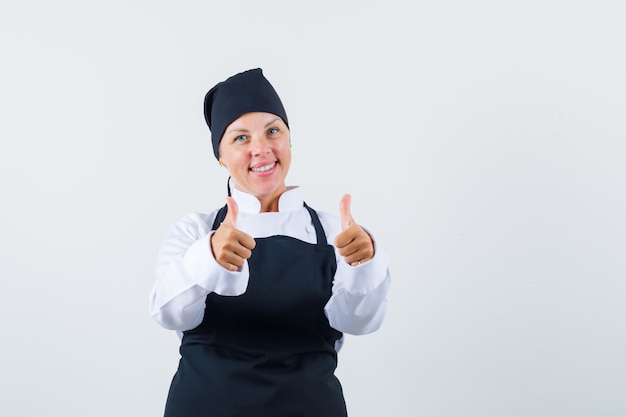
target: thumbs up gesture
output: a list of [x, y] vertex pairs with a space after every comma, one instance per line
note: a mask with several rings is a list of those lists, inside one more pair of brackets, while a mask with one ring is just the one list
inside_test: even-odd
[[368, 233], [362, 227], [355, 223], [350, 211], [351, 199], [351, 195], [347, 194], [342, 197], [340, 204], [340, 214], [342, 230], [336, 237], [334, 242], [338, 250], [340, 255], [344, 257], [345, 261], [352, 266], [356, 266], [373, 258], [374, 254], [374, 248], [372, 240]]
[[246, 259], [250, 258], [252, 251], [256, 244], [255, 240], [249, 235], [237, 229], [236, 225], [238, 214], [238, 205], [232, 197], [227, 197], [226, 202], [228, 209], [227, 213], [223, 222], [211, 237], [210, 241], [211, 247], [214, 257], [219, 264], [226, 269], [232, 271], [236, 271], [243, 266]]

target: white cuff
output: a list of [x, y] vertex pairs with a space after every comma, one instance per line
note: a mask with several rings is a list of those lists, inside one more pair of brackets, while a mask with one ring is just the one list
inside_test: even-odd
[[347, 263], [343, 257], [338, 264], [338, 270], [336, 275], [342, 277], [342, 282], [345, 289], [348, 293], [355, 295], [364, 295], [376, 288], [381, 284], [387, 275], [388, 261], [388, 256], [382, 249], [378, 248], [375, 251], [375, 256], [370, 260], [356, 266], [352, 266]]

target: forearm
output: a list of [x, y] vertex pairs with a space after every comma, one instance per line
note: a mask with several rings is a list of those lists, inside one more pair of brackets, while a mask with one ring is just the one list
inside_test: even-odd
[[206, 296], [212, 292], [227, 296], [241, 295], [246, 289], [249, 275], [246, 263], [240, 272], [227, 271], [216, 262], [210, 248], [210, 231], [207, 235], [205, 230], [199, 230], [192, 221], [186, 219], [174, 225], [168, 232], [157, 257], [156, 280], [150, 295], [150, 315], [163, 327], [174, 330], [183, 331], [191, 329], [200, 324], [203, 318]]
[[325, 308], [326, 314], [332, 327], [345, 333], [357, 335], [371, 333], [379, 329], [385, 317], [387, 308], [387, 294], [389, 290], [391, 279], [388, 266], [388, 258], [382, 250], [378, 250], [373, 259], [361, 265], [354, 267], [347, 264], [343, 259], [339, 259], [333, 287], [333, 293]]

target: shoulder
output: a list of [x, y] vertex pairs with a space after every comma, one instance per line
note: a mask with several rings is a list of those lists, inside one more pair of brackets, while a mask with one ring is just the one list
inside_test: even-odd
[[172, 223], [171, 224], [168, 230], [169, 235], [175, 234], [176, 235], [185, 235], [193, 237], [199, 237], [210, 233], [214, 221], [219, 208], [208, 213], [201, 213], [197, 212], [189, 213], [180, 218]]

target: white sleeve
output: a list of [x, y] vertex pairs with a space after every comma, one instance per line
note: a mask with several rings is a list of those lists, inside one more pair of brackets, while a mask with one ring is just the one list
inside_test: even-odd
[[156, 279], [150, 294], [150, 314], [160, 325], [168, 329], [183, 331], [197, 327], [203, 320], [206, 296], [212, 292], [226, 296], [235, 296], [243, 294], [247, 288], [249, 273], [247, 261], [240, 271], [231, 272], [220, 266], [213, 256], [210, 246], [211, 226], [216, 212], [209, 215], [190, 214], [171, 226], [167, 232], [157, 256]]
[[[333, 282], [332, 295], [325, 307], [325, 312], [329, 320], [330, 325], [337, 330], [348, 334], [359, 335], [371, 333], [379, 329], [385, 317], [387, 309], [387, 296], [390, 286], [391, 280], [389, 268], [389, 258], [382, 248], [378, 247], [373, 237], [375, 256], [370, 260], [358, 266], [351, 266], [338, 253], [336, 247], [337, 268]], [[328, 233], [329, 230], [340, 231], [335, 227], [330, 227], [329, 219], [325, 216], [324, 222], [330, 244], [332, 244], [336, 233]]]
[[332, 327], [347, 334], [360, 335], [371, 333], [379, 329], [384, 319], [387, 309], [387, 294], [389, 290], [391, 280], [387, 262], [387, 256], [378, 248], [373, 259], [358, 266], [352, 267], [342, 258], [338, 258], [336, 275], [333, 284], [332, 295], [325, 307], [326, 314]]

